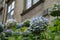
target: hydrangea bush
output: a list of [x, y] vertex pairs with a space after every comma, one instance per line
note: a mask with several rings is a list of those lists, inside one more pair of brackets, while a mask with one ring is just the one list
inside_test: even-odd
[[42, 17], [35, 17], [35, 19], [34, 17], [32, 21], [31, 19], [31, 23], [29, 24], [31, 24], [29, 28], [30, 31], [35, 34], [39, 34], [45, 30], [46, 30], [46, 26], [48, 25], [48, 20], [46, 18]]

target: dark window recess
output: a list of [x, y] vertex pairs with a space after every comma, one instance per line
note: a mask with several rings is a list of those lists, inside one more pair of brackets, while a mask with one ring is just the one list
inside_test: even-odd
[[8, 3], [11, 1], [9, 0], [4, 1], [7, 3]]
[[0, 10], [1, 12], [3, 9], [3, 7], [1, 7]]
[[45, 0], [41, 0], [39, 1], [28, 9], [22, 12], [24, 13], [20, 14], [22, 17], [24, 15], [36, 7], [42, 3], [44, 3]]

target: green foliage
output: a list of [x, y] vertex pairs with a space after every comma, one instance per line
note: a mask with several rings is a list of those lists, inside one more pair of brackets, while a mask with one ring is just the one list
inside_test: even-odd
[[29, 27], [30, 26], [30, 22], [31, 21], [27, 20], [26, 21], [18, 25], [17, 26], [16, 28], [18, 29], [22, 27]]
[[24, 26], [27, 27], [31, 26], [30, 25], [30, 21], [26, 21], [25, 23], [24, 21]]
[[56, 10], [58, 11], [51, 11], [51, 14], [50, 15], [55, 17], [56, 16], [60, 16], [60, 11]]
[[58, 16], [56, 17], [60, 16], [60, 4], [54, 4], [54, 6], [48, 9], [52, 9], [50, 10], [49, 11], [51, 16], [55, 16], [53, 17]]
[[0, 33], [3, 32], [3, 27], [4, 26], [0, 25]]
[[60, 34], [60, 19], [54, 19], [52, 22], [47, 28], [48, 31], [47, 31], [49, 35], [50, 38], [48, 39], [53, 40], [60, 40], [60, 36], [59, 38]]
[[0, 35], [0, 40], [60, 40], [60, 19], [58, 18], [57, 20], [57, 18], [53, 20], [52, 19], [51, 24], [48, 25], [46, 22], [38, 20], [40, 21], [37, 22], [36, 20], [34, 23], [33, 22], [31, 26], [30, 21], [27, 21], [22, 24], [25, 26], [20, 27], [22, 28], [16, 29], [16, 24], [8, 24], [11, 26], [8, 26], [12, 28], [9, 28], [5, 31], [1, 30], [2, 29], [3, 29], [1, 25], [0, 28], [1, 26], [0, 31], [1, 32]]

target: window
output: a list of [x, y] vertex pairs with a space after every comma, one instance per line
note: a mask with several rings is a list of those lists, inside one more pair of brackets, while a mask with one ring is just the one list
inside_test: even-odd
[[33, 5], [37, 3], [37, 2], [41, 0], [26, 0], [26, 9], [28, 9]]
[[13, 1], [8, 7], [8, 19], [13, 18], [14, 10], [15, 1]]

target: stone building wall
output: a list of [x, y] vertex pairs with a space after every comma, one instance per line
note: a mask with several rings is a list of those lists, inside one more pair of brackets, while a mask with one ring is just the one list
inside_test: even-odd
[[[43, 11], [45, 10], [51, 6], [52, 5], [56, 3], [60, 3], [60, 0], [46, 0], [44, 1], [46, 2], [42, 3], [33, 9], [29, 11], [29, 12], [22, 16], [19, 14], [22, 14], [24, 10], [25, 1], [24, 3], [24, 1], [26, 0], [15, 0], [15, 4], [14, 13], [14, 19], [16, 19], [19, 23], [25, 21], [26, 19], [30, 19], [36, 16], [41, 16], [45, 14], [46, 12]], [[4, 20], [3, 18], [4, 22], [3, 20], [4, 24], [6, 22], [7, 12], [7, 6], [9, 5], [6, 5], [4, 9], [6, 11], [2, 13], [4, 14]], [[47, 16], [48, 19], [54, 18], [52, 17]], [[7, 0], [7, 1], [8, 1], [9, 0]], [[43, 14], [43, 12], [44, 12], [44, 13]]]

